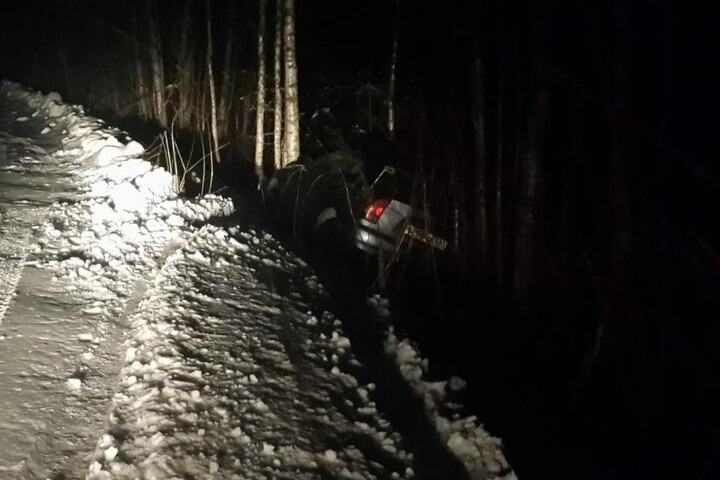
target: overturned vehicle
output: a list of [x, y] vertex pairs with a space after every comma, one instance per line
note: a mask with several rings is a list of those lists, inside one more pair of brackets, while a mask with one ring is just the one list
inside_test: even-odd
[[295, 162], [277, 171], [264, 189], [268, 211], [278, 226], [286, 232], [296, 247], [303, 249], [320, 249], [328, 253], [347, 255], [351, 258], [361, 257], [373, 286], [383, 290], [386, 286], [389, 272], [394, 265], [422, 252], [443, 252], [447, 246], [447, 240], [438, 232], [435, 220], [422, 206], [422, 186], [408, 173], [386, 165], [370, 183], [366, 178], [362, 163], [349, 154], [337, 152], [312, 160]]

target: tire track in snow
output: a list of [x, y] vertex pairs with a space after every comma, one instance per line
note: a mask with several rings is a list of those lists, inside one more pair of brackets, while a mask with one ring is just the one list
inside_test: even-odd
[[[16, 116], [26, 113], [27, 121], [20, 124], [6, 116], [2, 122], [0, 170], [0, 256], [4, 259], [0, 276], [0, 381], [0, 452], [0, 472], [14, 472], [13, 478], [34, 478], [36, 467], [34, 459], [39, 442], [58, 416], [58, 400], [67, 396], [63, 367], [69, 367], [67, 360], [81, 351], [74, 336], [76, 323], [67, 316], [77, 305], [62, 288], [52, 282], [53, 276], [26, 264], [36, 229], [48, 216], [53, 205], [61, 198], [73, 198], [80, 192], [71, 178], [78, 166], [76, 157], [62, 155], [58, 130], [49, 130], [47, 139], [39, 140], [24, 136], [33, 132], [37, 135], [46, 124], [45, 119], [35, 116], [26, 102], [13, 96], [3, 86], [0, 110], [4, 115]], [[64, 445], [75, 440], [71, 429], [57, 437], [54, 447], [58, 456], [63, 456]], [[58, 122], [57, 127], [63, 129], [63, 122]]]
[[[0, 325], [14, 293], [27, 257], [32, 227], [41, 223], [47, 214], [48, 207], [60, 199], [72, 197], [77, 191], [72, 177], [79, 164], [78, 159], [55, 154], [62, 151], [61, 135], [69, 126], [67, 119], [58, 119], [51, 130], [43, 130], [49, 121], [29, 106], [26, 97], [17, 95], [3, 83], [0, 98], [0, 255], [3, 271], [0, 275]], [[42, 131], [46, 131], [44, 137], [37, 134]], [[25, 120], [18, 123], [18, 118]]]
[[[23, 157], [2, 172], [12, 189], [2, 189], [14, 218], [22, 220], [16, 242], [25, 254], [17, 295], [6, 316], [2, 331], [12, 331], [0, 351], [0, 402], [0, 426], [0, 472], [14, 472], [13, 478], [82, 478], [87, 470], [87, 458], [99, 435], [116, 384], [123, 336], [122, 319], [133, 310], [145, 290], [144, 279], [150, 279], [173, 248], [172, 242], [190, 221], [224, 211], [228, 203], [215, 198], [187, 206], [170, 192], [171, 177], [136, 157], [143, 151], [135, 142], [119, 143], [121, 132], [105, 128], [99, 120], [82, 116], [80, 108], [69, 107], [42, 95], [3, 84], [0, 90], [16, 100], [11, 109], [34, 111], [20, 127], [26, 137], [11, 144], [25, 148], [40, 134], [39, 148], [53, 154]], [[6, 121], [2, 125], [15, 126], [14, 122]]]

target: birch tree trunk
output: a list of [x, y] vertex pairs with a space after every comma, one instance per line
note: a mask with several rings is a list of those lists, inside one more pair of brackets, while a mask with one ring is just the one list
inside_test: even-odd
[[137, 110], [140, 117], [145, 119], [151, 116], [150, 100], [146, 98], [145, 89], [145, 84], [142, 52], [140, 48], [140, 42], [138, 32], [137, 15], [135, 3], [132, 1], [130, 8], [132, 30], [134, 61], [134, 79], [135, 93], [137, 97]]
[[300, 152], [300, 139], [298, 93], [295, 28], [294, 0], [284, 0], [283, 30], [285, 79], [284, 118], [284, 165], [298, 159]]
[[283, 150], [282, 123], [283, 113], [282, 64], [281, 60], [282, 52], [282, 0], [276, 0], [276, 6], [274, 52], [274, 165], [276, 170], [283, 167]]
[[256, 117], [256, 135], [255, 158], [255, 171], [261, 181], [263, 177], [264, 136], [265, 95], [265, 54], [264, 49], [266, 17], [266, 0], [259, 0], [259, 13], [260, 17], [259, 21], [258, 42], [258, 75]]
[[394, 136], [395, 122], [395, 114], [394, 101], [396, 81], [396, 70], [398, 51], [398, 45], [399, 29], [396, 24], [394, 35], [392, 51], [389, 83], [387, 103], [388, 112], [387, 125], [388, 133], [391, 140]]
[[217, 163], [221, 163], [221, 158], [219, 150], [218, 121], [217, 123], [217, 109], [215, 85], [212, 63], [212, 33], [210, 0], [206, 0], [207, 26], [207, 33], [208, 37], [207, 42], [207, 53], [206, 57], [207, 63], [207, 68], [211, 106], [211, 130], [215, 159]]
[[496, 149], [495, 210], [495, 229], [496, 267], [497, 283], [498, 287], [502, 288], [504, 280], [504, 248], [503, 244], [504, 238], [504, 226], [505, 222], [504, 218], [503, 197], [503, 163], [504, 159], [503, 140], [503, 100], [503, 93], [504, 93], [502, 72], [500, 73], [498, 83], [496, 127]]
[[473, 107], [474, 111], [473, 117], [474, 121], [476, 148], [475, 208], [478, 214], [478, 232], [480, 247], [480, 261], [484, 270], [488, 265], [488, 217], [487, 160], [485, 113], [483, 71], [479, 52], [474, 61], [474, 71], [476, 90]]
[[[526, 308], [528, 280], [528, 266], [530, 259], [530, 234], [533, 218], [536, 154], [536, 146], [531, 140], [526, 138], [522, 147], [526, 150], [519, 154], [522, 168], [520, 177], [521, 183], [516, 222], [515, 255], [513, 277], [513, 290], [517, 304], [522, 309]], [[531, 118], [529, 122], [535, 124], [535, 119]]]
[[250, 94], [244, 96], [241, 100], [242, 110], [242, 115], [241, 120], [236, 118], [236, 122], [237, 121], [241, 122], [237, 127], [240, 132], [241, 138], [244, 144], [249, 135], [250, 125], [251, 119], [252, 103], [250, 99]]
[[165, 107], [165, 85], [161, 39], [159, 32], [158, 15], [158, 4], [155, 0], [149, 4], [148, 19], [148, 29], [149, 35], [152, 82], [155, 116], [161, 126], [165, 127], [167, 124], [167, 117]]
[[234, 53], [233, 44], [235, 40], [233, 6], [235, 2], [230, 2], [227, 14], [227, 27], [225, 47], [225, 55], [222, 76], [222, 87], [219, 102], [219, 109], [218, 120], [220, 132], [226, 137], [230, 132], [230, 125], [229, 114], [232, 103], [234, 82], [232, 77], [233, 51]]
[[192, 83], [192, 73], [194, 69], [194, 60], [189, 50], [189, 34], [191, 26], [191, 22], [192, 0], [186, 0], [183, 12], [183, 18], [181, 23], [180, 38], [180, 44], [178, 54], [176, 68], [176, 75], [177, 91], [176, 95], [177, 101], [176, 111], [175, 116], [181, 127], [190, 128], [191, 120], [191, 115], [189, 111], [190, 90]]
[[529, 307], [527, 301], [535, 257], [537, 236], [537, 226], [536, 213], [538, 209], [538, 196], [540, 185], [539, 170], [541, 152], [543, 151], [543, 128], [546, 118], [545, 112], [546, 101], [544, 92], [541, 90], [533, 94], [531, 109], [523, 134], [520, 172], [521, 190], [517, 215], [517, 221], [514, 280], [513, 285], [516, 300], [521, 309]]
[[71, 85], [68, 62], [67, 57], [67, 52], [65, 40], [61, 40], [58, 47], [58, 59], [60, 66], [63, 84], [66, 93], [71, 91]]

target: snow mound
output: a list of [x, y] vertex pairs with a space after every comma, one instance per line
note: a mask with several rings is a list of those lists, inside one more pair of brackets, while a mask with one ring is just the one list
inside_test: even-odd
[[465, 387], [465, 381], [457, 377], [453, 377], [447, 382], [426, 382], [424, 377], [428, 367], [427, 360], [422, 359], [416, 346], [407, 339], [399, 340], [391, 326], [386, 333], [385, 346], [386, 353], [394, 358], [403, 376], [424, 401], [427, 415], [433, 420], [436, 430], [451, 452], [462, 461], [472, 479], [492, 479], [517, 480], [516, 476], [505, 458], [502, 448], [502, 442], [498, 437], [493, 437], [478, 423], [476, 416], [461, 417], [455, 413], [450, 419], [441, 413], [449, 391], [456, 391]]
[[[302, 296], [292, 289], [279, 296], [263, 277], [266, 266], [291, 279], [303, 274], [306, 267], [282, 251], [271, 236], [204, 225], [168, 257], [134, 314], [128, 319], [130, 327], [118, 389], [114, 397], [106, 433], [98, 440], [87, 479], [176, 478], [258, 478], [258, 472], [264, 472], [263, 478], [317, 478], [320, 470], [335, 478], [412, 478], [411, 456], [404, 452], [400, 438], [378, 414], [372, 399], [372, 386], [362, 387], [331, 359], [352, 357], [349, 341], [335, 325], [336, 320], [325, 311], [318, 321], [297, 298]], [[376, 448], [393, 461], [384, 466], [372, 460]], [[344, 398], [343, 409], [335, 405], [331, 398]], [[357, 445], [344, 445], [347, 438], [358, 438]], [[311, 325], [306, 321], [311, 317], [317, 320]]]

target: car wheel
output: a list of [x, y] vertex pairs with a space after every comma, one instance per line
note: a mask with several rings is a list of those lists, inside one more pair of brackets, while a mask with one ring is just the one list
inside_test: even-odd
[[316, 241], [324, 246], [339, 246], [341, 239], [341, 234], [342, 228], [341, 223], [337, 216], [332, 216], [332, 217], [321, 219], [323, 220], [317, 223], [314, 229], [314, 237]]

